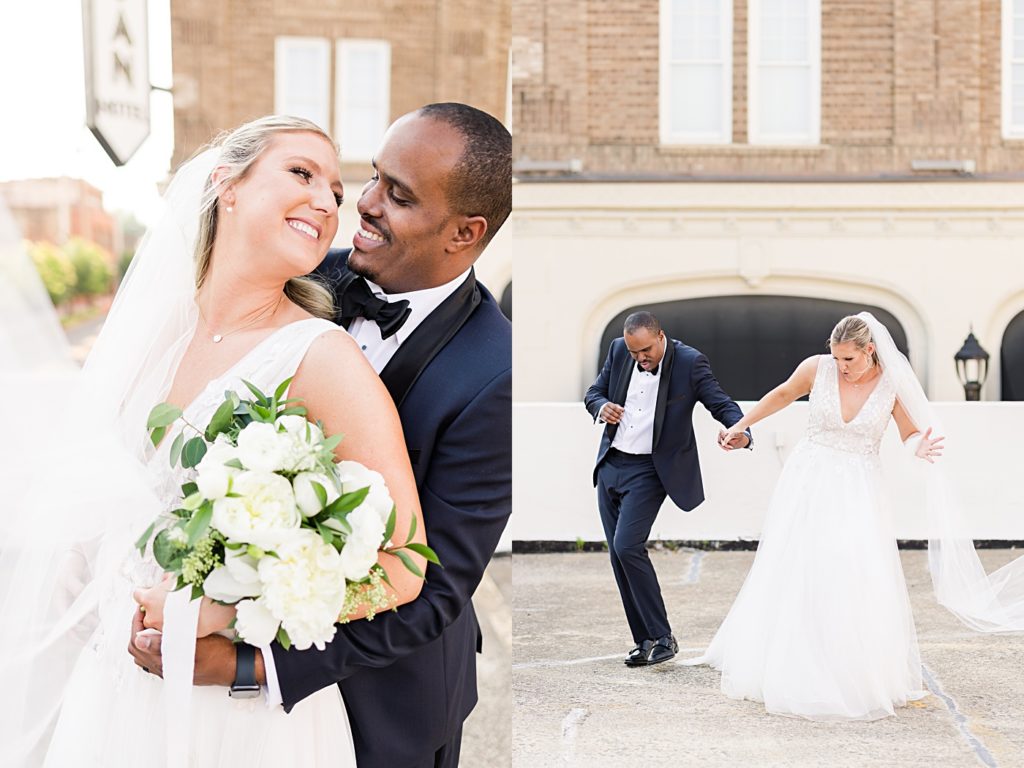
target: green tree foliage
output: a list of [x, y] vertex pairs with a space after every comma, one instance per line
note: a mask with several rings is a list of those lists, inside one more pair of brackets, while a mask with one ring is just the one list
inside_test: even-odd
[[55, 245], [47, 242], [27, 243], [30, 255], [41, 277], [54, 305], [58, 306], [70, 299], [75, 293], [77, 285], [77, 273], [66, 253]]
[[93, 296], [105, 294], [111, 290], [114, 275], [111, 266], [111, 259], [104, 249], [92, 242], [79, 238], [72, 238], [62, 248], [73, 267], [77, 277], [75, 296]]

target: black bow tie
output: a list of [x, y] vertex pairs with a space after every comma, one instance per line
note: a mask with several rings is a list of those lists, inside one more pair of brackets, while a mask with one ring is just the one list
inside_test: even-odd
[[364, 279], [358, 278], [351, 281], [340, 296], [340, 311], [342, 323], [347, 327], [354, 318], [361, 317], [376, 321], [381, 333], [381, 338], [386, 339], [395, 334], [407, 320], [411, 312], [408, 300], [390, 302], [373, 295]]
[[637, 370], [640, 372], [648, 372], [653, 375], [657, 375], [660, 364], [649, 371], [643, 368], [639, 362], [637, 362]]

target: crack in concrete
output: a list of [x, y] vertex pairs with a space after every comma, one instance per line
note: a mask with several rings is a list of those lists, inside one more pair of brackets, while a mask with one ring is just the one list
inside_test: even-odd
[[943, 690], [940, 683], [928, 667], [922, 664], [922, 672], [924, 680], [929, 690], [941, 699], [952, 716], [955, 724], [981, 764], [989, 768], [999, 768], [995, 759], [982, 742], [970, 729], [967, 718], [964, 714], [960, 712], [954, 699]]

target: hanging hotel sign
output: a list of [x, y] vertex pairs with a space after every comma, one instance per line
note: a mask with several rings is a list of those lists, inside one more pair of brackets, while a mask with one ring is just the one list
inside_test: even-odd
[[147, 0], [83, 0], [83, 16], [87, 114], [87, 126], [116, 165], [124, 165], [148, 136], [150, 131], [150, 84], [148, 51]]

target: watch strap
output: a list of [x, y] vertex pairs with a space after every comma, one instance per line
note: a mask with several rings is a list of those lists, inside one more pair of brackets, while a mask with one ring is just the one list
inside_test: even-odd
[[259, 695], [261, 689], [256, 680], [255, 655], [256, 649], [252, 646], [244, 643], [235, 643], [236, 655], [236, 665], [235, 678], [229, 690], [229, 695], [236, 698], [247, 698]]

